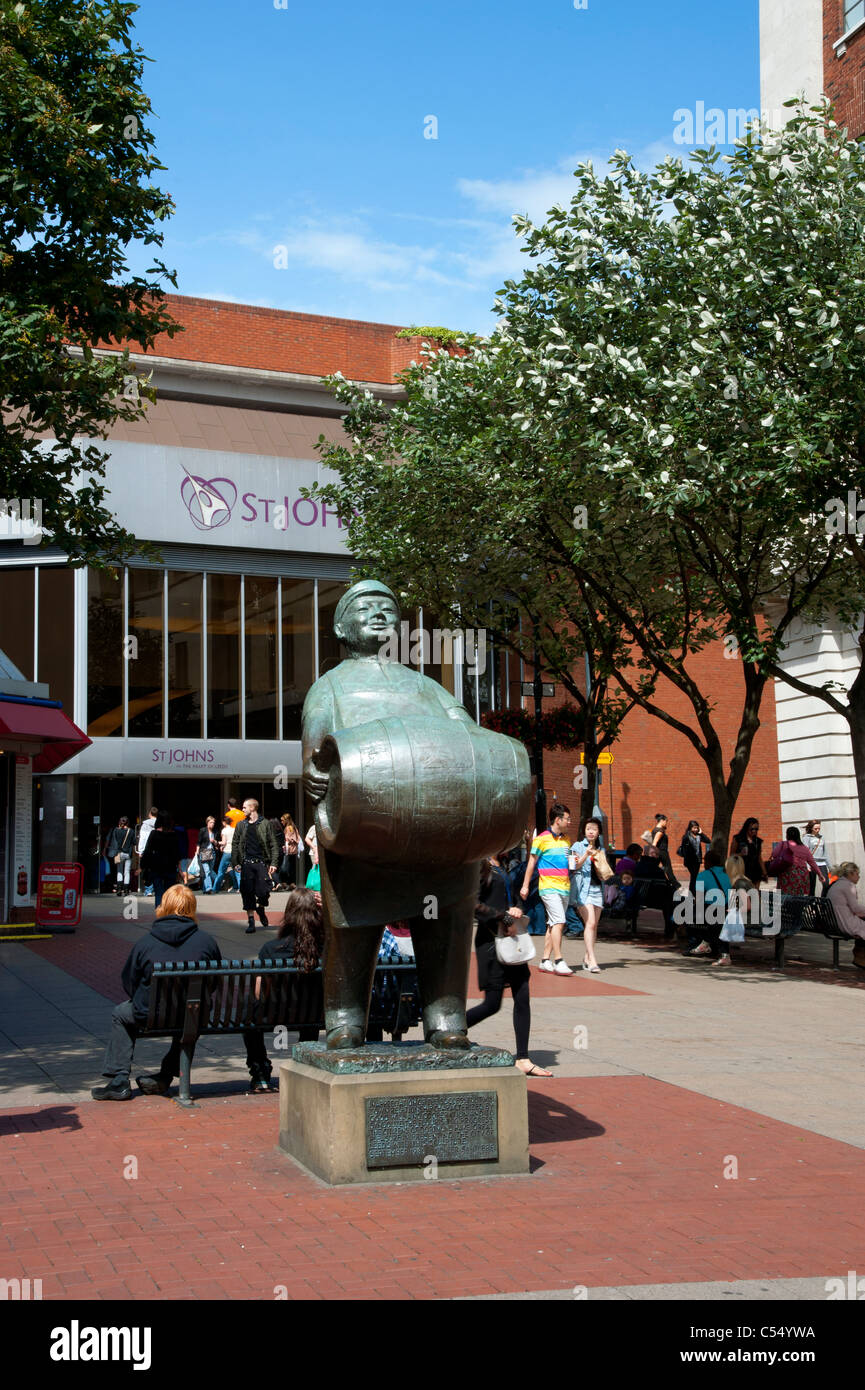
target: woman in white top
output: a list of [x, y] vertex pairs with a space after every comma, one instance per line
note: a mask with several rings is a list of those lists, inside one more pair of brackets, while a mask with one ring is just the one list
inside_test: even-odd
[[[806, 824], [802, 842], [810, 851], [819, 869], [825, 875], [828, 869], [828, 862], [824, 838], [821, 831], [821, 822], [817, 820], [809, 820]], [[809, 892], [810, 896], [815, 896], [816, 883], [818, 875], [812, 871], [810, 875]]]
[[[231, 850], [235, 827], [228, 817], [223, 817], [223, 821], [219, 844], [221, 853], [217, 872], [213, 887], [213, 893], [220, 891], [223, 879], [230, 870], [231, 860]], [[237, 876], [239, 870], [231, 877], [235, 877], [235, 885], [228, 891], [238, 891]]]
[[856, 888], [860, 874], [858, 866], [851, 862], [843, 862], [838, 869], [838, 879], [827, 889], [827, 895], [832, 904], [837, 921], [842, 931], [855, 938], [853, 957], [854, 964], [865, 971], [865, 907], [859, 904]]

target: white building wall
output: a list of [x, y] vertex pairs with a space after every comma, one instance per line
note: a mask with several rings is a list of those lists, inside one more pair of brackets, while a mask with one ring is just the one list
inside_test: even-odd
[[761, 107], [770, 123], [780, 124], [772, 115], [781, 111], [784, 102], [803, 91], [810, 102], [818, 102], [823, 92], [823, 0], [760, 0], [759, 15], [760, 51]]
[[[865, 869], [865, 852], [859, 827], [859, 813], [850, 734], [846, 721], [817, 697], [804, 696], [781, 680], [775, 680], [782, 814], [785, 823], [803, 828], [807, 820], [820, 818], [830, 864], [850, 859]], [[793, 630], [781, 664], [795, 676], [818, 686], [833, 680], [848, 690], [858, 669], [859, 655], [855, 634], [837, 628], [798, 624]]]

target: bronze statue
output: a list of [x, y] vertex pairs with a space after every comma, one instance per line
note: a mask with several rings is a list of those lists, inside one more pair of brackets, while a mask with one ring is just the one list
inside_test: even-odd
[[400, 609], [395, 594], [381, 582], [366, 579], [350, 587], [335, 611], [334, 632], [348, 650], [348, 658], [314, 682], [303, 709], [303, 782], [315, 806], [326, 942], [323, 969], [327, 1048], [351, 1048], [363, 1044], [374, 972], [384, 924], [406, 918], [412, 930], [426, 1041], [438, 1048], [468, 1048], [465, 1009], [473, 918], [481, 858], [518, 842], [529, 817], [531, 793], [528, 758], [522, 743], [478, 727], [464, 707], [437, 682], [398, 662], [382, 659], [384, 643], [399, 629]]

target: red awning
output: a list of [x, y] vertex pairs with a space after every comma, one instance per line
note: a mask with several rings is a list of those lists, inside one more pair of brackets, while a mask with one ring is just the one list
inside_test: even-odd
[[62, 710], [32, 703], [20, 703], [0, 700], [0, 747], [4, 737], [11, 741], [33, 744], [34, 772], [41, 774], [49, 773], [90, 745], [91, 741]]

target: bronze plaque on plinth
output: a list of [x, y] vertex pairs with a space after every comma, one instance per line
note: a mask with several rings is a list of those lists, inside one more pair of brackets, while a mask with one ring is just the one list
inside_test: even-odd
[[498, 1159], [498, 1104], [495, 1090], [468, 1094], [434, 1094], [403, 1096], [367, 1097], [365, 1101], [367, 1167], [372, 1169], [421, 1165], [431, 1157], [439, 1164], [467, 1163]]

